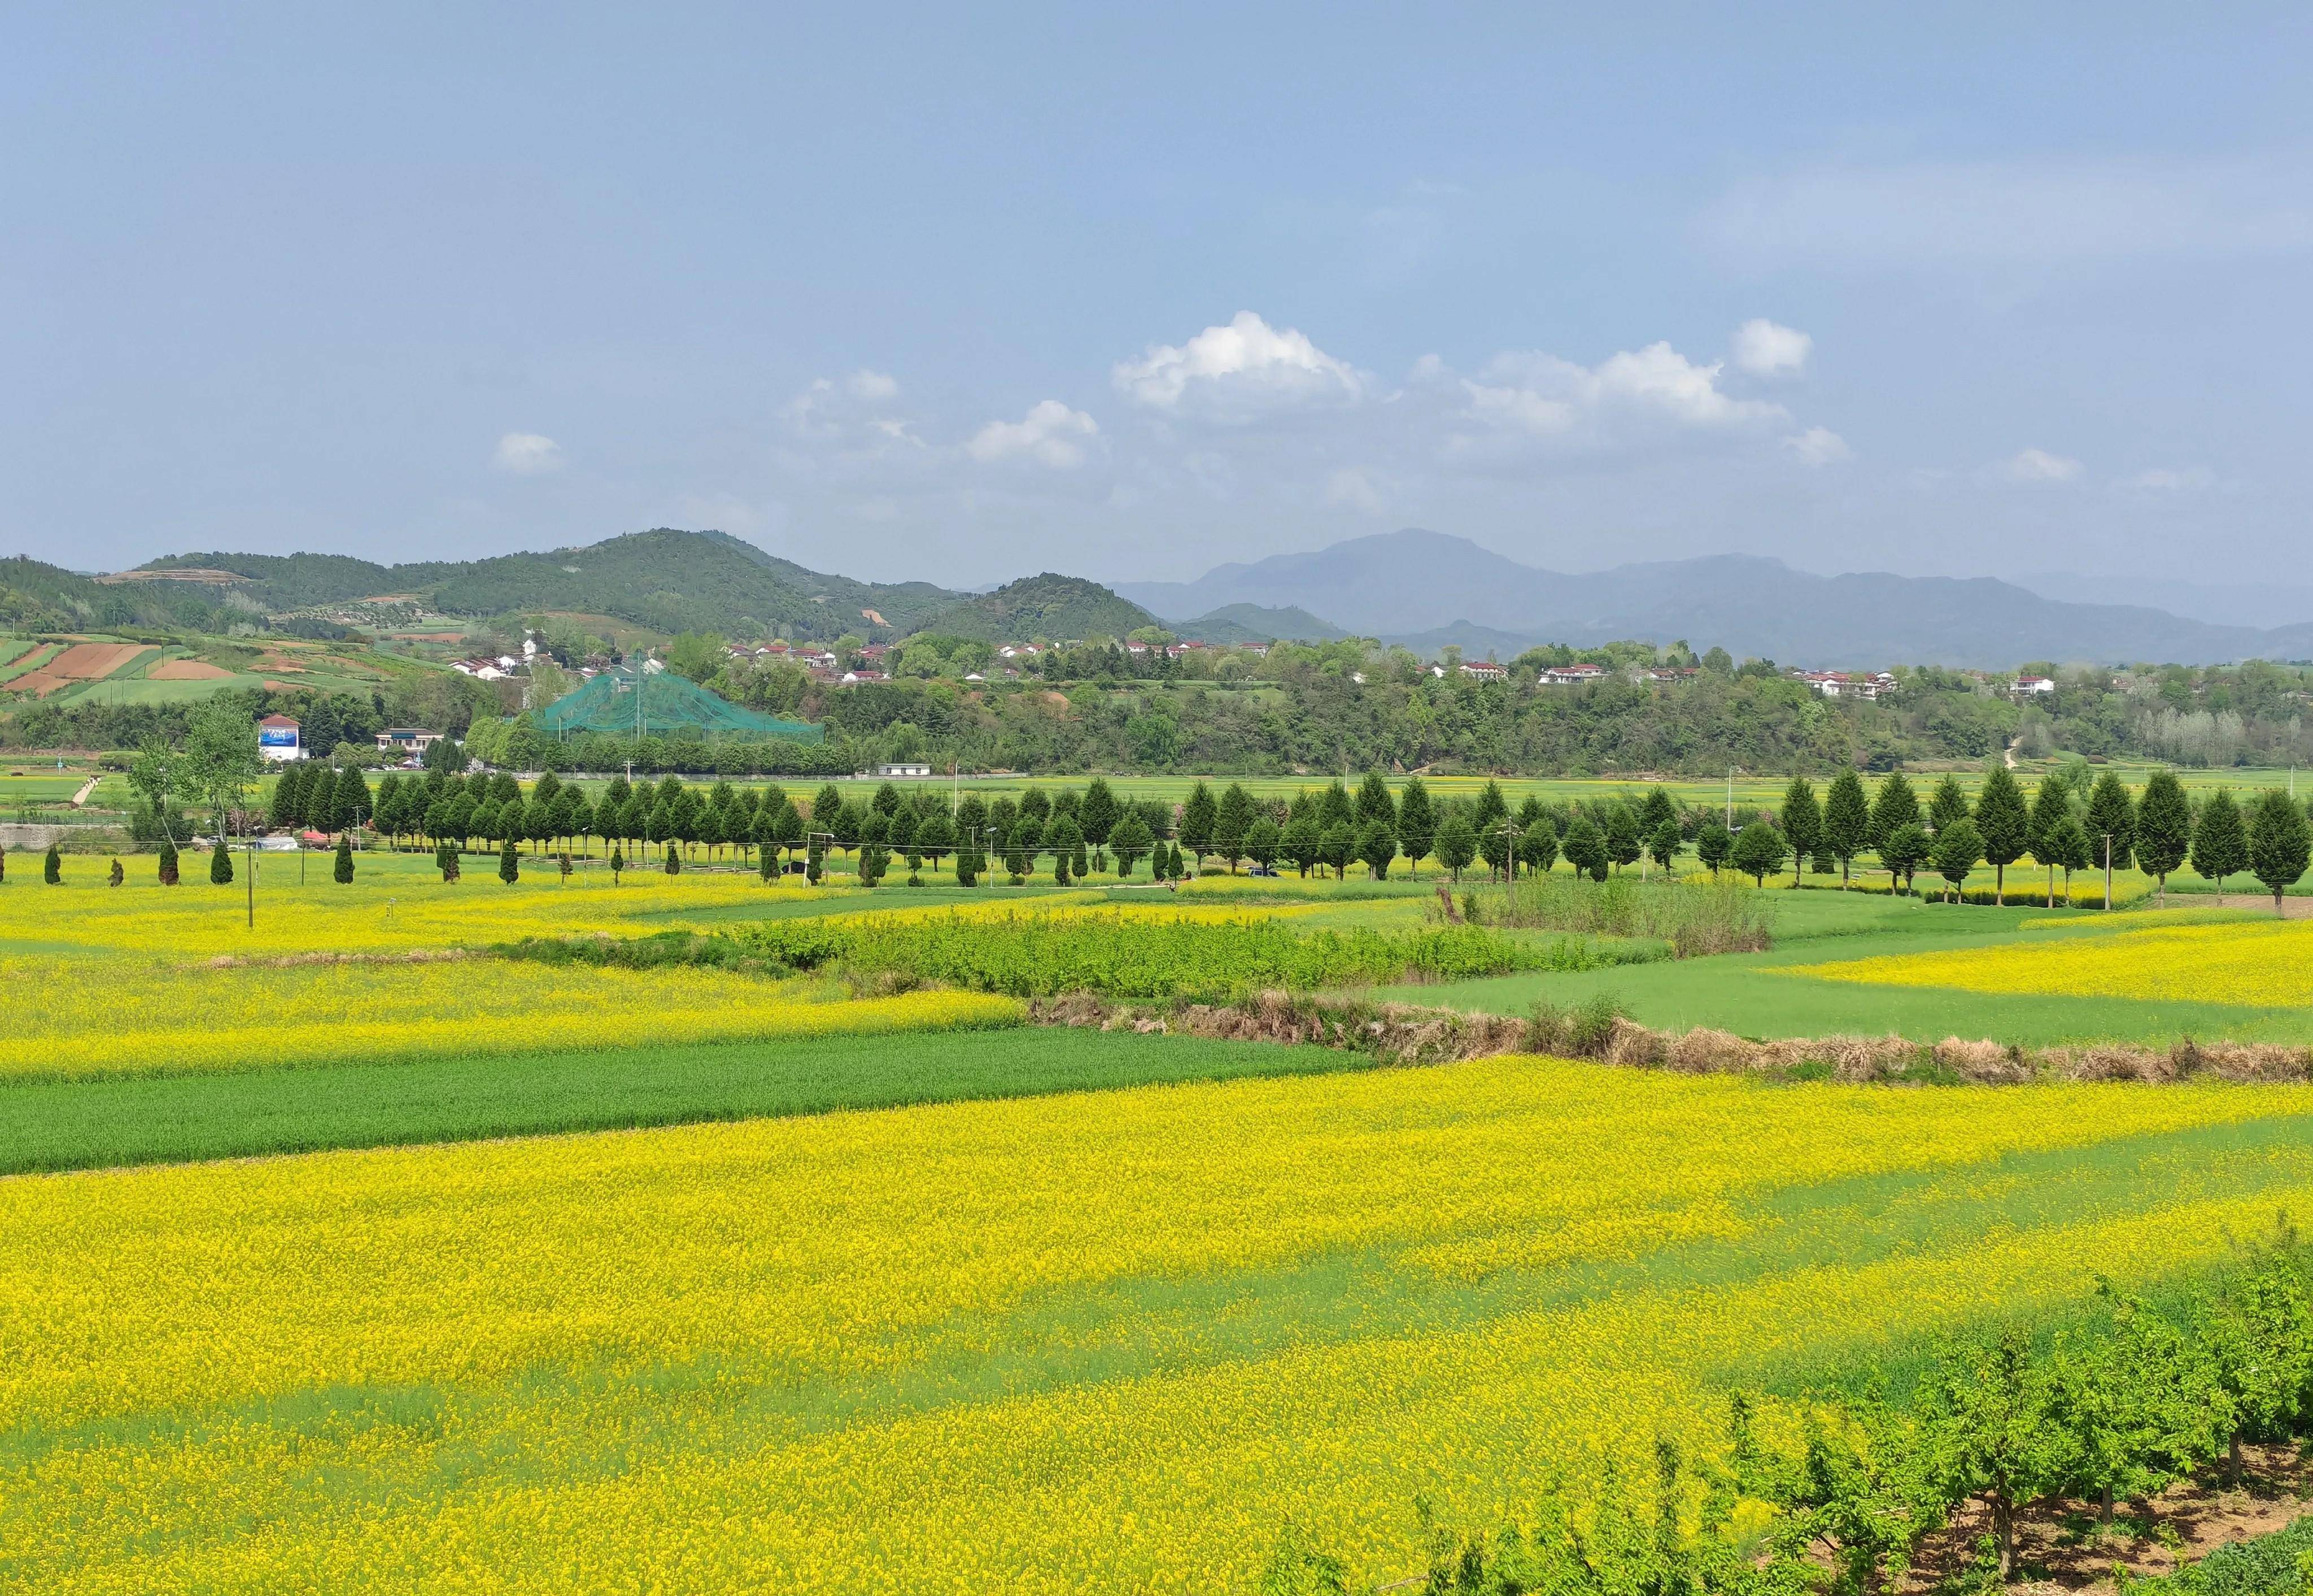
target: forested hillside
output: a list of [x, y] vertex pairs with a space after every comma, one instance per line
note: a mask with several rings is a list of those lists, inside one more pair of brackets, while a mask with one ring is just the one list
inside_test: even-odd
[[278, 613], [385, 595], [408, 595], [434, 612], [460, 616], [492, 616], [521, 612], [561, 611], [609, 615], [668, 632], [711, 630], [807, 640], [903, 634], [960, 595], [928, 583], [875, 584], [811, 571], [726, 534], [661, 529], [618, 536], [586, 547], [513, 554], [467, 562], [429, 562], [387, 566], [335, 555], [266, 556], [214, 552], [177, 555], [150, 562], [145, 569], [197, 569], [229, 571], [248, 578], [247, 596], [268, 613]]

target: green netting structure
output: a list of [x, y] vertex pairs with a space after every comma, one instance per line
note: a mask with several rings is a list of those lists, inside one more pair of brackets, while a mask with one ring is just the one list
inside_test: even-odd
[[532, 715], [541, 733], [560, 739], [590, 733], [630, 736], [699, 736], [708, 740], [777, 737], [807, 745], [822, 742], [824, 731], [819, 725], [775, 718], [743, 708], [673, 672], [638, 672], [621, 667], [602, 672], [577, 689]]

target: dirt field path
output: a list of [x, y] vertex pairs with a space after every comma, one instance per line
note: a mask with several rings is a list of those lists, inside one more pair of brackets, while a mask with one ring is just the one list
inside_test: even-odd
[[[2171, 898], [2171, 906], [2194, 906], [2208, 903], [2224, 908], [2272, 912], [2273, 899], [2267, 894], [2179, 895]], [[2291, 919], [2313, 918], [2313, 896], [2294, 895], [2283, 897], [2282, 917]]]
[[91, 776], [75, 793], [71, 799], [72, 806], [75, 807], [83, 807], [99, 785], [101, 777]]

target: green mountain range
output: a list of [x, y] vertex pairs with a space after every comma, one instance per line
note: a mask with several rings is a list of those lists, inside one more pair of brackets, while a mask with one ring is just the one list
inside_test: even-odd
[[1149, 613], [1095, 582], [1047, 572], [1006, 585], [987, 593], [963, 598], [927, 617], [919, 629], [931, 633], [997, 642], [1040, 638], [1069, 639], [1104, 636], [1121, 638], [1135, 629], [1160, 624]]

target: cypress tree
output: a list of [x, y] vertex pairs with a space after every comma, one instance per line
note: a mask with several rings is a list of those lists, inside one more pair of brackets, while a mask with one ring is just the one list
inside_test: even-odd
[[1949, 883], [1956, 901], [1968, 874], [1983, 858], [1983, 838], [1974, 821], [1963, 816], [1940, 827], [1934, 840], [1933, 862], [1938, 872]]
[[[1467, 867], [1477, 853], [1477, 835], [1468, 816], [1458, 806], [1450, 809], [1437, 833], [1434, 846], [1438, 861], [1447, 869], [1457, 883], [1461, 869]], [[1598, 842], [1598, 850], [1603, 861], [1604, 844], [1602, 837]], [[1601, 863], [1600, 869], [1602, 878], [1605, 866]], [[1572, 839], [1570, 834], [1570, 859]], [[1594, 825], [1590, 833], [1596, 835]]]
[[502, 842], [498, 863], [497, 874], [502, 882], [511, 885], [519, 879], [519, 856], [514, 837], [508, 834]]
[[1800, 870], [1807, 858], [1815, 853], [1823, 843], [1823, 815], [1810, 781], [1803, 777], [1794, 777], [1785, 792], [1780, 812], [1781, 830], [1791, 851], [1791, 860], [1794, 871], [1794, 888], [1799, 885]]
[[1183, 807], [1179, 824], [1179, 840], [1200, 869], [1203, 857], [1210, 851], [1213, 844], [1218, 806], [1207, 784], [1201, 780], [1196, 783]]
[[2044, 851], [2037, 855], [2054, 869], [2062, 869], [2064, 873], [2064, 891], [2066, 902], [2070, 905], [2071, 876], [2075, 870], [2089, 868], [2093, 863], [2090, 844], [2086, 831], [2077, 818], [2066, 812], [2052, 823], [2040, 846]]
[[338, 885], [350, 885], [355, 877], [355, 863], [351, 849], [349, 833], [341, 833], [338, 842], [333, 868], [333, 878]]
[[1608, 860], [1618, 869], [1637, 860], [1642, 850], [1636, 816], [1627, 806], [1618, 802], [1608, 805], [1604, 833]]
[[215, 843], [211, 856], [210, 879], [213, 885], [231, 885], [234, 878], [234, 871], [224, 839], [221, 835]]
[[162, 885], [171, 886], [178, 885], [180, 877], [180, 865], [178, 852], [172, 841], [163, 837], [158, 862], [158, 877]]
[[1397, 834], [1404, 851], [1410, 873], [1418, 875], [1418, 862], [1431, 852], [1437, 831], [1437, 819], [1430, 798], [1419, 776], [1408, 778], [1397, 805]]
[[2157, 877], [2161, 904], [2165, 904], [2166, 877], [2185, 861], [2191, 849], [2193, 828], [2189, 804], [2183, 788], [2172, 772], [2159, 769], [2149, 779], [2136, 812], [2135, 851], [2139, 868]]
[[1852, 860], [1871, 837], [1870, 803], [1854, 770], [1842, 770], [1827, 789], [1823, 816], [1822, 847], [1840, 862], [1842, 888], [1849, 885]]
[[1472, 819], [1473, 828], [1482, 838], [1488, 831], [1496, 827], [1508, 814], [1508, 807], [1497, 781], [1490, 778], [1477, 798]]
[[1319, 816], [1321, 835], [1337, 825], [1352, 826], [1355, 820], [1354, 807], [1347, 789], [1339, 780], [1330, 783], [1319, 799]]
[[1884, 779], [1873, 800], [1869, 838], [1874, 850], [1882, 849], [1887, 839], [1904, 825], [1920, 824], [1921, 811], [1916, 796], [1906, 778], [1899, 772], [1893, 772]]
[[2249, 825], [2249, 869], [2273, 894], [2277, 916], [2282, 913], [2284, 890], [2302, 877], [2309, 863], [2309, 839], [2306, 816], [2282, 789], [2267, 789], [2261, 797]]
[[1677, 818], [1675, 806], [1667, 791], [1660, 784], [1649, 786], [1641, 803], [1638, 817], [1640, 828], [1643, 835], [1651, 840], [1665, 824], [1676, 824]]
[[1561, 841], [1561, 851], [1579, 876], [1587, 876], [1601, 883], [1606, 879], [1611, 861], [1606, 836], [1587, 815], [1578, 815], [1569, 826]]
[[1929, 830], [1939, 835], [1947, 826], [1969, 816], [1971, 808], [1965, 791], [1956, 775], [1947, 774], [1938, 785], [1930, 798], [1928, 808]]
[[53, 842], [47, 851], [44, 861], [44, 880], [46, 884], [54, 885], [61, 883], [61, 858], [58, 847]]
[[1973, 816], [1985, 861], [1995, 865], [1995, 902], [2004, 903], [2004, 869], [2024, 854], [2029, 842], [2030, 812], [2023, 792], [2003, 763], [1990, 769]]
[[2028, 850], [2034, 858], [2049, 870], [2049, 907], [2054, 907], [2055, 869], [2064, 865], [2056, 838], [2057, 828], [2071, 816], [2071, 787], [2060, 772], [2051, 772], [2040, 781], [2033, 798], [2030, 815]]
[[[1354, 819], [1360, 832], [1365, 825], [1377, 821], [1388, 827], [1394, 839], [1398, 816], [1396, 805], [1393, 799], [1385, 779], [1377, 772], [1369, 772], [1364, 779], [1356, 796]], [[1501, 805], [1501, 796], [1498, 788], [1491, 780], [1486, 787], [1495, 804]], [[1487, 799], [1482, 795], [1480, 802], [1482, 811]]]
[[[758, 864], [760, 878], [768, 884], [778, 871], [777, 851], [773, 842], [758, 836]], [[763, 823], [759, 821], [759, 827]]]
[[1095, 776], [1087, 785], [1077, 817], [1079, 828], [1086, 841], [1096, 852], [1109, 846], [1120, 816], [1120, 807], [1113, 791], [1104, 779]]
[[1648, 841], [1648, 851], [1657, 864], [1667, 873], [1682, 847], [1684, 840], [1675, 821], [1666, 820], [1657, 829]]
[[1518, 838], [1517, 850], [1519, 858], [1532, 872], [1538, 874], [1551, 872], [1560, 853], [1560, 842], [1555, 829], [1546, 816], [1538, 815], [1526, 826]]
[[125, 869], [120, 860], [117, 858], [111, 860], [109, 877], [109, 886], [115, 887], [122, 886], [125, 880]]
[[1713, 816], [1705, 822], [1697, 833], [1696, 848], [1699, 862], [1711, 869], [1715, 877], [1730, 858], [1733, 837], [1719, 817]]
[[1756, 885], [1763, 888], [1764, 875], [1780, 869], [1791, 851], [1781, 833], [1763, 817], [1752, 820], [1735, 836], [1728, 860], [1738, 872], [1753, 875]]
[[2204, 802], [2198, 825], [2194, 828], [2189, 858], [2195, 873], [2217, 883], [2221, 893], [2225, 877], [2246, 868], [2247, 860], [2247, 840], [2239, 808], [2228, 789], [2220, 789]]
[[1366, 823], [1359, 836], [1358, 857], [1368, 865], [1371, 879], [1385, 880], [1388, 868], [1398, 851], [1394, 833], [1377, 817]]
[[2114, 869], [2126, 869], [2133, 859], [2135, 816], [2130, 796], [2116, 773], [2107, 769], [2098, 778], [2089, 799], [2085, 828], [2089, 837], [2094, 861], [2100, 866], [2106, 862], [2106, 838], [2109, 838], [2109, 864]]
[[1900, 824], [1880, 842], [1878, 849], [1883, 864], [1891, 871], [1891, 885], [1899, 878], [1906, 891], [1912, 890], [1918, 866], [1929, 857], [1933, 845], [1924, 827], [1915, 820]]

